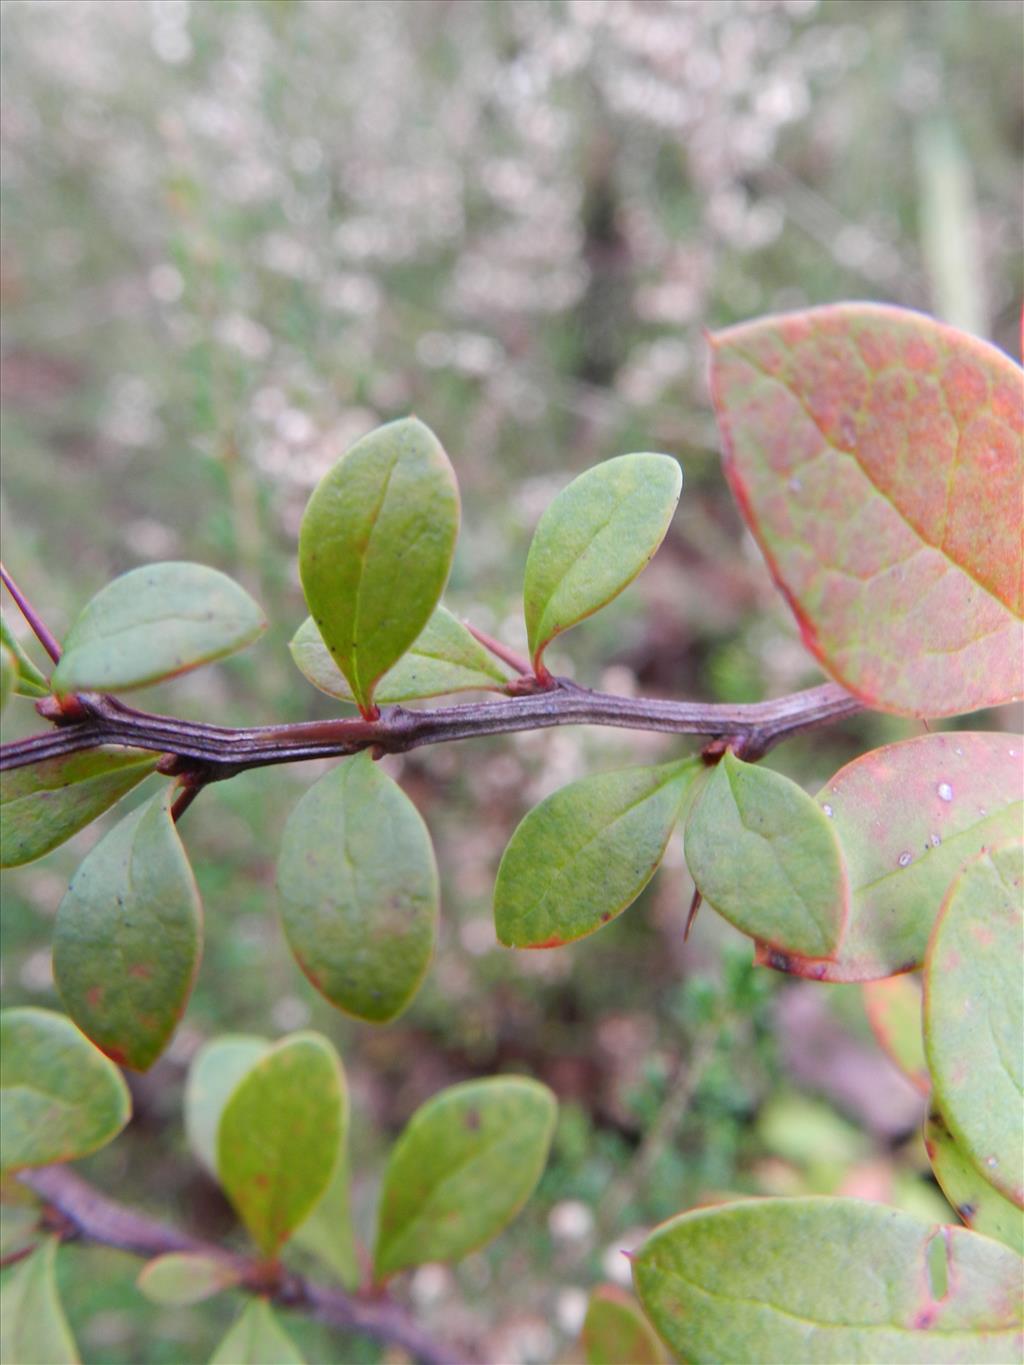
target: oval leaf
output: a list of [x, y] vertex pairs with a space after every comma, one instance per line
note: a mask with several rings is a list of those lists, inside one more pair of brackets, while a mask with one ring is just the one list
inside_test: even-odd
[[928, 1094], [932, 1086], [925, 1057], [922, 1027], [922, 983], [918, 974], [905, 974], [865, 983], [862, 992], [866, 1015], [876, 1039], [887, 1055], [921, 1093]]
[[212, 1176], [217, 1177], [217, 1133], [224, 1108], [235, 1088], [256, 1062], [270, 1050], [271, 1044], [264, 1039], [249, 1035], [224, 1035], [206, 1043], [198, 1050], [191, 1062], [185, 1088], [184, 1113], [186, 1134], [193, 1153]]
[[646, 886], [659, 865], [686, 792], [701, 767], [699, 760], [688, 759], [657, 767], [636, 767], [585, 778], [552, 794], [526, 815], [515, 831], [500, 863], [494, 894], [495, 925], [499, 940], [507, 946], [521, 948], [558, 947], [598, 930], [629, 906]]
[[[510, 678], [497, 661], [445, 607], [437, 607], [427, 624], [408, 651], [381, 679], [374, 692], [376, 702], [386, 704], [473, 690], [503, 691]], [[290, 644], [292, 656], [298, 668], [311, 683], [322, 691], [347, 701], [355, 701], [351, 689], [333, 660], [311, 616], [300, 627]]]
[[83, 609], [64, 640], [64, 652], [51, 680], [55, 691], [62, 694], [78, 691], [115, 692], [145, 686], [180, 674], [223, 657], [252, 643], [267, 626], [260, 608], [240, 586], [220, 571], [189, 562], [164, 562], [133, 569], [107, 585]]
[[924, 1141], [935, 1177], [948, 1201], [967, 1225], [977, 1232], [998, 1239], [1024, 1256], [1024, 1211], [1002, 1195], [982, 1176], [960, 1150], [940, 1113], [934, 1110], [925, 1122]]
[[634, 1281], [642, 1306], [670, 1347], [693, 1363], [749, 1360], [755, 1342], [757, 1360], [801, 1363], [877, 1361], [944, 1365], [948, 1362], [1005, 1362], [1015, 1358], [1020, 1346], [1020, 1260], [1004, 1246], [963, 1229], [926, 1224], [893, 1208], [852, 1199], [800, 1198], [741, 1201], [710, 1209], [698, 1209], [669, 1221], [651, 1235], [633, 1259]]
[[631, 1297], [616, 1286], [602, 1285], [592, 1294], [582, 1330], [582, 1341], [587, 1365], [664, 1365], [666, 1356], [656, 1334]]
[[274, 1255], [309, 1214], [327, 1190], [340, 1157], [346, 1124], [347, 1096], [339, 1058], [327, 1040], [314, 1033], [297, 1033], [277, 1044], [250, 1068], [231, 1094], [221, 1115], [217, 1139], [217, 1167], [222, 1186], [264, 1255]]
[[411, 418], [385, 425], [358, 441], [321, 480], [306, 508], [299, 536], [299, 566], [304, 594], [315, 624], [363, 713], [371, 711], [375, 685], [417, 639], [437, 605], [450, 571], [459, 521], [459, 501], [454, 472], [437, 438], [421, 421]]
[[830, 673], [871, 707], [922, 717], [954, 715], [1009, 701], [1022, 693], [1022, 517], [1022, 378], [1020, 368], [996, 348], [913, 312], [875, 305], [843, 304], [737, 326], [712, 338], [712, 387], [725, 449], [725, 469], [735, 497], [799, 623], [806, 644]]
[[53, 948], [54, 977], [62, 999], [73, 1019], [98, 1047], [119, 1064], [141, 1071], [149, 1069], [168, 1043], [190, 995], [201, 952], [202, 910], [191, 868], [169, 811], [176, 791], [170, 785], [124, 818], [95, 846], [75, 874], [57, 912]]
[[493, 1239], [520, 1210], [536, 1186], [545, 1165], [558, 1109], [553, 1095], [545, 1086], [526, 1078], [499, 1077], [464, 1083], [444, 1090], [416, 1111], [392, 1150], [383, 1179], [374, 1262], [376, 1279], [382, 1280], [403, 1269], [427, 1262], [457, 1260]]
[[580, 475], [554, 499], [539, 521], [531, 544], [525, 571], [524, 604], [529, 646], [536, 671], [541, 669], [541, 655], [551, 640], [603, 607], [635, 579], [654, 555], [668, 528], [681, 491], [682, 473], [676, 460], [662, 454], [640, 453], [611, 458]]
[[421, 816], [399, 786], [365, 752], [341, 763], [316, 783], [302, 798], [286, 824], [277, 868], [282, 920], [289, 944], [308, 980], [334, 1005], [352, 1015], [377, 1023], [393, 1019], [407, 1006], [420, 985], [432, 955], [439, 911], [438, 877], [430, 837]]
[[776, 772], [743, 762], [727, 751], [701, 790], [688, 816], [684, 838], [686, 863], [703, 898], [741, 931], [791, 951], [828, 957], [836, 951], [847, 915], [848, 887], [842, 856], [832, 825], [812, 798], [791, 780]]
[[0, 1283], [0, 1359], [7, 1365], [28, 1365], [34, 1363], [49, 1365], [77, 1365], [80, 1359], [58, 1295], [55, 1267], [58, 1239], [50, 1236], [32, 1253], [13, 1267]]
[[933, 1079], [935, 1102], [963, 1153], [992, 1185], [1019, 1206], [1024, 1207], [1024, 995], [1020, 968], [1024, 957], [1024, 843], [1015, 841], [985, 852], [968, 864], [952, 886], [936, 923], [925, 965], [924, 1031], [926, 1052]]
[[138, 749], [106, 747], [46, 760], [0, 773], [0, 866], [9, 867], [30, 862], [58, 846], [94, 820], [153, 771], [161, 755]]
[[112, 1140], [125, 1126], [131, 1114], [130, 1096], [120, 1072], [63, 1015], [36, 1008], [15, 1008], [0, 1012], [0, 1169], [11, 1170], [73, 1160], [96, 1150]]
[[239, 1269], [224, 1258], [197, 1253], [168, 1253], [149, 1261], [137, 1277], [138, 1288], [150, 1301], [161, 1305], [188, 1306], [205, 1300], [224, 1290], [238, 1284], [241, 1277]]
[[924, 735], [877, 749], [844, 766], [815, 798], [832, 821], [841, 845], [850, 883], [850, 912], [838, 952], [832, 961], [808, 960], [762, 947], [758, 959], [781, 970], [828, 981], [859, 981], [890, 976], [920, 967], [935, 919], [950, 882], [965, 862], [987, 846], [1019, 832], [1024, 808], [1021, 798], [1021, 738], [1012, 735], [980, 732], [952, 732]]
[[211, 1358], [210, 1365], [304, 1365], [303, 1358], [291, 1339], [280, 1325], [276, 1316], [266, 1301], [258, 1298], [248, 1303]]

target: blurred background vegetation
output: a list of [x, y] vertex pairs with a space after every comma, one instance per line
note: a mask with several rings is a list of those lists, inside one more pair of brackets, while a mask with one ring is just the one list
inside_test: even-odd
[[[628, 449], [662, 449], [681, 459], [686, 486], [673, 529], [653, 565], [619, 601], [552, 650], [552, 667], [609, 690], [739, 701], [774, 695], [818, 680], [720, 479], [701, 331], [762, 313], [855, 297], [920, 307], [1016, 350], [1022, 133], [1021, 24], [1017, 0], [190, 0], [5, 0], [2, 36], [3, 531], [5, 560], [57, 633], [108, 578], [148, 559], [195, 558], [237, 575], [267, 608], [273, 628], [249, 654], [142, 695], [140, 704], [231, 724], [331, 714], [291, 665], [285, 643], [305, 615], [294, 565], [297, 524], [308, 493], [331, 462], [368, 428], [414, 409], [446, 443], [464, 491], [464, 524], [447, 604], [515, 646], [523, 643], [519, 586], [528, 537], [547, 500], [577, 471]], [[216, 1032], [321, 1029], [340, 1046], [354, 1095], [355, 1207], [365, 1232], [387, 1143], [418, 1103], [450, 1081], [512, 1069], [538, 1075], [559, 1093], [562, 1119], [542, 1189], [508, 1234], [454, 1271], [426, 1267], [403, 1289], [423, 1319], [501, 1365], [569, 1359], [590, 1287], [629, 1276], [622, 1254], [654, 1222], [720, 1193], [853, 1192], [943, 1214], [917, 1134], [923, 1104], [872, 1043], [856, 989], [804, 986], [751, 967], [751, 945], [706, 911], [682, 943], [691, 889], [678, 844], [641, 902], [597, 936], [560, 951], [514, 954], [495, 945], [489, 899], [498, 857], [518, 818], [540, 797], [582, 774], [679, 752], [667, 737], [570, 729], [420, 752], [389, 764], [425, 815], [436, 840], [445, 896], [440, 952], [409, 1014], [383, 1030], [348, 1022], [314, 996], [289, 956], [274, 913], [274, 858], [284, 817], [321, 765], [252, 773], [208, 790], [181, 824], [206, 903], [207, 948], [195, 995], [170, 1051], [148, 1075], [131, 1078], [137, 1114], [125, 1137], [83, 1166], [107, 1189], [216, 1238], [237, 1235], [232, 1213], [184, 1149], [181, 1085], [194, 1050]], [[132, 1287], [139, 1263], [113, 1252], [72, 1247], [60, 1253], [67, 1304], [86, 1362], [205, 1361], [235, 1310], [230, 1296], [184, 1313], [150, 1307]], [[4, 1002], [59, 1006], [50, 975], [50, 925], [69, 875], [102, 829], [92, 829], [3, 884]], [[918, 732], [913, 723], [873, 716], [788, 745], [771, 759], [811, 789], [868, 746]], [[288, 1321], [312, 1362], [375, 1361], [376, 1348]], [[4, 715], [9, 739], [40, 726], [27, 702]]]

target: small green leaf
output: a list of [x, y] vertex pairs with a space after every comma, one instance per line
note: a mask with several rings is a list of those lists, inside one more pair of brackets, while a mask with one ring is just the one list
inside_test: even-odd
[[9, 1170], [73, 1160], [109, 1143], [127, 1123], [132, 1111], [128, 1090], [118, 1069], [91, 1044], [65, 1016], [46, 1010], [26, 1007], [3, 1010], [0, 1018], [0, 1169]]
[[59, 1298], [55, 1269], [58, 1240], [50, 1236], [33, 1253], [10, 1269], [0, 1281], [0, 1360], [5, 1365], [78, 1365], [80, 1359]]
[[742, 932], [800, 954], [826, 958], [835, 952], [847, 914], [848, 890], [842, 855], [831, 824], [815, 801], [786, 776], [742, 761], [727, 751], [693, 804], [685, 829], [685, 853], [689, 870], [704, 899]]
[[925, 1056], [922, 1027], [922, 982], [918, 973], [907, 974], [866, 982], [861, 989], [866, 1015], [876, 1039], [887, 1055], [921, 1093], [928, 1094], [932, 1086]]
[[223, 1110], [234, 1090], [254, 1064], [271, 1049], [268, 1040], [250, 1035], [224, 1035], [207, 1042], [196, 1053], [189, 1068], [184, 1097], [184, 1112], [186, 1135], [193, 1153], [212, 1176], [217, 1177], [217, 1133]]
[[307, 1219], [294, 1234], [293, 1243], [303, 1248], [329, 1268], [342, 1286], [351, 1291], [356, 1289], [361, 1278], [350, 1205], [350, 1174], [348, 1154], [344, 1147], [331, 1182], [326, 1192]]
[[462, 1083], [444, 1090], [417, 1110], [392, 1150], [383, 1179], [374, 1262], [376, 1279], [382, 1280], [403, 1269], [427, 1262], [458, 1260], [494, 1238], [521, 1209], [537, 1184], [546, 1161], [557, 1113], [556, 1100], [546, 1086], [521, 1077], [500, 1077]]
[[315, 1033], [298, 1033], [283, 1040], [256, 1061], [233, 1090], [223, 1110], [217, 1135], [217, 1164], [220, 1181], [261, 1252], [273, 1256], [312, 1211], [329, 1186], [342, 1151], [347, 1117], [347, 1095], [339, 1058], [328, 1041]]
[[1003, 1365], [1019, 1351], [1021, 1260], [1005, 1246], [964, 1229], [924, 1223], [894, 1208], [849, 1198], [750, 1199], [686, 1213], [662, 1225], [642, 1244], [633, 1261], [634, 1282], [642, 1306], [668, 1345], [691, 1364], [755, 1359], [789, 1364], [867, 1361], [898, 1365], [958, 1365], [963, 1361]]
[[314, 491], [306, 508], [299, 536], [299, 569], [306, 600], [318, 630], [362, 711], [371, 711], [375, 686], [417, 639], [437, 605], [450, 571], [459, 521], [459, 501], [454, 472], [437, 438], [421, 421], [411, 418], [385, 425], [360, 440], [333, 466]]
[[342, 762], [317, 782], [298, 803], [285, 828], [277, 871], [282, 920], [289, 944], [308, 980], [334, 1005], [356, 1017], [380, 1023], [394, 1018], [407, 1006], [420, 985], [432, 955], [439, 911], [438, 877], [430, 837], [422, 818], [399, 786], [365, 752]]
[[[380, 680], [374, 692], [375, 701], [388, 704], [473, 690], [503, 691], [510, 677], [496, 660], [448, 610], [439, 605], [408, 651]], [[297, 631], [290, 645], [292, 656], [298, 668], [311, 683], [322, 691], [347, 701], [355, 701], [351, 689], [332, 658], [310, 616]]]
[[42, 1210], [37, 1196], [15, 1178], [5, 1179], [0, 1189], [0, 1262], [36, 1245], [46, 1233], [42, 1225]]
[[656, 767], [636, 767], [588, 777], [552, 794], [529, 812], [517, 828], [501, 860], [494, 893], [495, 924], [499, 940], [508, 947], [543, 948], [563, 945], [598, 930], [633, 902], [657, 870], [689, 785], [702, 768], [698, 759], [687, 759]]
[[0, 614], [0, 642], [14, 658], [16, 677], [13, 685], [14, 691], [22, 695], [34, 697], [49, 695], [50, 688], [46, 678], [33, 662], [19, 642], [4, 617]]
[[175, 788], [169, 785], [123, 819], [94, 847], [76, 872], [59, 907], [54, 932], [54, 976], [61, 997], [73, 1019], [101, 1050], [121, 1065], [144, 1072], [155, 1062], [171, 1037], [191, 992], [201, 953], [202, 910], [190, 865], [170, 813]]
[[60, 845], [103, 813], [154, 770], [161, 755], [138, 749], [103, 747], [93, 750], [45, 760], [0, 773], [0, 830], [3, 834], [0, 866], [11, 867], [30, 862]]
[[254, 1299], [248, 1303], [211, 1358], [210, 1365], [304, 1365], [303, 1358], [265, 1300]]
[[633, 581], [652, 558], [667, 530], [680, 494], [683, 478], [677, 461], [662, 454], [638, 453], [607, 460], [577, 477], [550, 504], [537, 526], [528, 555], [524, 587], [524, 603], [529, 645], [535, 669], [539, 669], [542, 653], [551, 640], [603, 607]]
[[239, 1283], [240, 1271], [225, 1258], [190, 1252], [164, 1254], [150, 1261], [144, 1266], [137, 1279], [138, 1288], [150, 1301], [161, 1305], [178, 1306], [189, 1306], [207, 1299]]
[[164, 562], [141, 567], [120, 576], [95, 595], [78, 616], [64, 640], [64, 652], [51, 680], [55, 691], [62, 694], [84, 691], [115, 692], [145, 686], [180, 674], [230, 654], [252, 643], [267, 626], [260, 608], [238, 584], [217, 570], [189, 562]]
[[0, 710], [6, 707], [7, 702], [14, 691], [18, 676], [17, 664], [14, 656], [5, 645], [0, 644]]
[[587, 1365], [665, 1365], [666, 1356], [656, 1334], [631, 1296], [615, 1286], [603, 1285], [593, 1291], [582, 1330], [582, 1341]]
[[983, 1177], [961, 1151], [940, 1113], [933, 1110], [924, 1126], [924, 1141], [935, 1177], [948, 1201], [967, 1225], [978, 1233], [995, 1238], [1024, 1256], [1024, 1211], [1007, 1199]]
[[972, 860], [953, 883], [935, 925], [925, 965], [924, 1031], [926, 1052], [933, 1079], [935, 1102], [959, 1147], [983, 1177], [1011, 1201], [1024, 1208], [1024, 1015], [1021, 964], [1024, 959], [1024, 842], [1015, 841], [987, 851]]

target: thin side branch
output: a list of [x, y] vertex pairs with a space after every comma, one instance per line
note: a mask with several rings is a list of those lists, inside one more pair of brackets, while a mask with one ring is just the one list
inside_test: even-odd
[[0, 563], [0, 578], [42, 646], [54, 663], [59, 663], [61, 652], [59, 643], [46, 626], [27, 598], [19, 588], [2, 563]]
[[433, 1339], [413, 1321], [401, 1306], [386, 1298], [360, 1299], [339, 1289], [323, 1286], [286, 1270], [269, 1280], [267, 1263], [233, 1254], [191, 1237], [155, 1219], [140, 1214], [106, 1197], [67, 1167], [58, 1165], [21, 1172], [19, 1179], [54, 1209], [76, 1236], [85, 1241], [120, 1249], [145, 1258], [172, 1252], [198, 1253], [225, 1261], [240, 1278], [239, 1288], [268, 1297], [284, 1308], [304, 1313], [332, 1327], [361, 1334], [407, 1351], [422, 1365], [459, 1365], [455, 1353]]
[[381, 752], [401, 753], [429, 744], [566, 725], [585, 724], [703, 736], [724, 741], [744, 757], [757, 759], [785, 738], [859, 712], [863, 704], [837, 684], [828, 684], [768, 701], [740, 706], [626, 697], [586, 690], [565, 679], [554, 679], [550, 690], [498, 700], [418, 711], [393, 706], [376, 719], [341, 719], [233, 729], [137, 711], [109, 696], [85, 694], [77, 698], [81, 712], [72, 716], [46, 698], [37, 708], [59, 728], [0, 747], [0, 770], [11, 769], [107, 744], [136, 747], [183, 759], [196, 784], [224, 779], [251, 768], [352, 754], [368, 747]]

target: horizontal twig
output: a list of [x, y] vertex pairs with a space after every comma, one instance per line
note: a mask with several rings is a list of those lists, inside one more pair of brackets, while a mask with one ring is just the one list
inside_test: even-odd
[[173, 1252], [192, 1252], [224, 1261], [239, 1278], [239, 1288], [266, 1296], [284, 1308], [301, 1312], [335, 1328], [365, 1335], [384, 1344], [401, 1347], [423, 1365], [457, 1365], [459, 1357], [420, 1328], [402, 1307], [389, 1298], [362, 1299], [336, 1288], [324, 1286], [286, 1270], [270, 1276], [267, 1263], [241, 1256], [189, 1236], [176, 1229], [111, 1200], [67, 1167], [58, 1165], [23, 1171], [18, 1178], [59, 1214], [64, 1235], [115, 1248], [146, 1258]]

